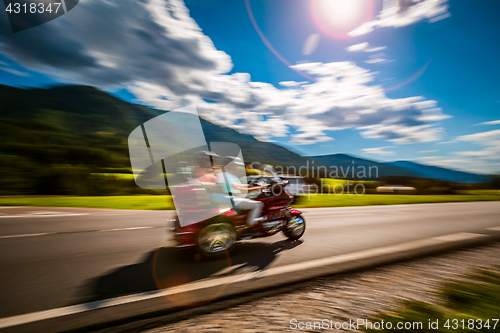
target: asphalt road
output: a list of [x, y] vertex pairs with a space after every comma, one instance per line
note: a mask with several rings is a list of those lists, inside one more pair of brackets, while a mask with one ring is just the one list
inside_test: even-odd
[[0, 318], [155, 290], [232, 272], [238, 274], [286, 265], [425, 238], [460, 232], [494, 233], [500, 231], [500, 202], [467, 203], [304, 209], [307, 226], [306, 233], [302, 239], [293, 243], [287, 242], [282, 234], [256, 240], [241, 242], [229, 259], [209, 262], [198, 262], [177, 253], [171, 249], [171, 235], [166, 231], [165, 220], [171, 218], [172, 211], [136, 211], [66, 208], [0, 207]]

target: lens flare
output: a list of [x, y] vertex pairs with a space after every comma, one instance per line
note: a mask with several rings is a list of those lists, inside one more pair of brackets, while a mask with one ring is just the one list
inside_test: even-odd
[[300, 75], [313, 82], [317, 81], [316, 79], [301, 71], [295, 68], [276, 50], [267, 39], [263, 33], [260, 29], [255, 19], [250, 5], [249, 0], [245, 0], [246, 9], [252, 24], [257, 33], [262, 41], [273, 54], [288, 67]]
[[410, 77], [403, 81], [397, 84], [390, 87], [384, 88], [384, 91], [387, 92], [394, 91], [399, 89], [417, 80], [425, 72], [431, 61], [431, 58], [423, 67]]
[[311, 11], [314, 23], [322, 33], [336, 39], [346, 39], [351, 37], [347, 34], [364, 23], [370, 21], [374, 13], [374, 4], [373, 0], [311, 0]]

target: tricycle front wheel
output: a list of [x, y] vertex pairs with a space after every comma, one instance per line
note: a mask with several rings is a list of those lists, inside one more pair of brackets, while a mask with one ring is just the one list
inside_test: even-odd
[[302, 237], [305, 231], [305, 227], [306, 227], [304, 218], [300, 215], [292, 215], [288, 221], [287, 222], [283, 230], [283, 232], [288, 239], [291, 240], [297, 240]]

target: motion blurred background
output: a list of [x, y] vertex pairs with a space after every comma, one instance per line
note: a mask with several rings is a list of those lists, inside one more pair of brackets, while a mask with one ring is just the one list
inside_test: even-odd
[[[446, 200], [493, 200], [498, 197], [500, 163], [499, 66], [497, 58], [500, 27], [495, 19], [500, 7], [496, 1], [475, 2], [473, 12], [466, 3], [449, 3], [445, 0], [399, 1], [357, 0], [267, 1], [181, 0], [119, 1], [81, 1], [71, 12], [45, 24], [13, 34], [5, 11], [0, 22], [0, 133], [1, 137], [0, 160], [0, 204], [31, 204], [28, 199], [11, 196], [127, 196], [141, 194], [160, 195], [166, 192], [141, 189], [133, 182], [126, 139], [132, 130], [144, 122], [169, 110], [192, 104], [198, 108], [207, 140], [234, 142], [241, 146], [246, 163], [257, 162], [283, 166], [347, 167], [352, 166], [377, 166], [378, 176], [370, 177], [340, 173], [333, 177], [301, 170], [306, 182], [324, 187], [351, 181], [364, 183], [368, 194], [401, 192], [413, 195], [463, 195]], [[349, 204], [338, 198], [311, 202], [310, 206]], [[141, 204], [130, 198], [130, 206], [121, 208], [140, 208]], [[46, 198], [35, 203], [49, 205], [54, 198]], [[445, 200], [428, 197], [408, 200]], [[407, 190], [397, 191], [394, 185], [406, 186]], [[173, 208], [163, 202], [156, 208]], [[76, 205], [93, 205], [89, 200]]]
[[[360, 258], [359, 253], [387, 253], [384, 263], [397, 257], [392, 251], [401, 244], [400, 259], [408, 260], [408, 244], [443, 244], [451, 247], [499, 239], [500, 185], [500, 23], [500, 1], [385, 0], [66, 0], [64, 14], [43, 24], [14, 33], [6, 10], [0, 10], [0, 207], [0, 257], [2, 296], [0, 329], [17, 324], [18, 314], [38, 324], [40, 310], [58, 317], [59, 310], [76, 304], [83, 316], [73, 321], [69, 314], [61, 320], [78, 329], [90, 324], [86, 313], [107, 321], [119, 318], [98, 313], [105, 307], [129, 320], [149, 308], [133, 298], [140, 294], [152, 300], [160, 289], [238, 274], [251, 274], [239, 282], [253, 292], [269, 270], [285, 272], [279, 283], [295, 282], [304, 275], [288, 269], [299, 266], [313, 275], [314, 262], [340, 262], [330, 258]], [[165, 220], [175, 218], [170, 191], [145, 189], [136, 185], [129, 158], [128, 135], [141, 124], [162, 114], [189, 105], [196, 105], [207, 142], [232, 142], [240, 146], [246, 163], [272, 164], [300, 195], [292, 205], [303, 208], [481, 201], [461, 204], [417, 205], [329, 209], [303, 209], [308, 228], [302, 239], [291, 242], [278, 235], [241, 242], [228, 260], [206, 261], [179, 256], [172, 246], [172, 230], [166, 230]], [[373, 316], [388, 322], [459, 318], [490, 319], [498, 315], [500, 277], [497, 270], [499, 245], [396, 265], [359, 274], [338, 275], [291, 286], [278, 301], [249, 302], [248, 308], [230, 309], [186, 320], [194, 331], [248, 328], [260, 331], [288, 329], [290, 316], [316, 317], [320, 314], [337, 321]], [[182, 293], [162, 301], [160, 307], [198, 304], [194, 298]], [[138, 307], [127, 312], [105, 300], [129, 295]], [[421, 290], [440, 285], [444, 278], [456, 278], [458, 274], [469, 274], [436, 290], [424, 295]], [[413, 299], [387, 313], [382, 306], [392, 300]], [[53, 325], [48, 331], [61, 331], [65, 326]], [[479, 265], [486, 269], [470, 274]]]

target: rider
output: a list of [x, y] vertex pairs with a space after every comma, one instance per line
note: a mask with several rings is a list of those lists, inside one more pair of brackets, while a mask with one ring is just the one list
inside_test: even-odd
[[261, 190], [267, 186], [263, 186], [249, 187], [248, 184], [242, 184], [239, 178], [235, 175], [238, 168], [245, 165], [239, 157], [226, 156], [222, 158], [222, 171], [217, 174], [216, 182], [218, 183], [226, 197], [228, 194], [234, 203], [234, 205], [243, 210], [250, 210], [246, 222], [249, 227], [254, 226], [259, 221], [265, 218], [258, 218], [264, 205], [262, 202], [248, 199], [242, 197], [242, 191], [246, 193], [252, 191]]
[[193, 171], [193, 177], [199, 181], [201, 185], [207, 186], [212, 185], [216, 185], [216, 177], [214, 173], [213, 166], [213, 160], [220, 156], [210, 151], [201, 151], [196, 153], [195, 157], [198, 165]]

